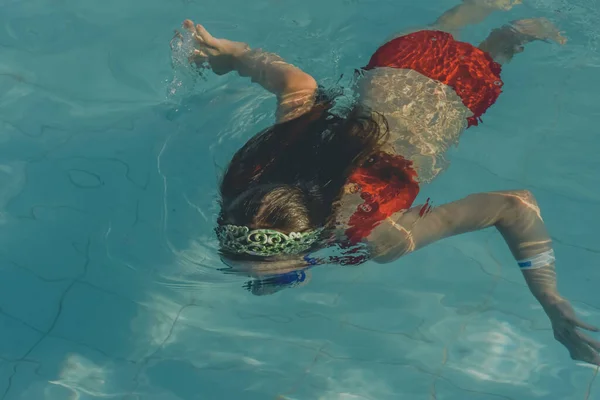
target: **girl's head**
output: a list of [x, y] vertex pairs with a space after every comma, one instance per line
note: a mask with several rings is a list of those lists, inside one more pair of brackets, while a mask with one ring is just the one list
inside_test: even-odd
[[[221, 252], [226, 258], [251, 261], [262, 261], [296, 257], [319, 245], [320, 232], [333, 228], [338, 201], [351, 171], [368, 156], [380, 147], [387, 135], [387, 126], [383, 117], [356, 106], [351, 109], [344, 118], [330, 113], [331, 102], [317, 104], [311, 111], [297, 118], [271, 127], [253, 137], [235, 154], [228, 167], [221, 183], [221, 210], [218, 220], [217, 234], [221, 243]], [[248, 241], [258, 245], [253, 247], [244, 246]]]
[[321, 204], [314, 204], [316, 199], [297, 185], [284, 183], [266, 183], [251, 186], [226, 204], [223, 202], [219, 224], [226, 224], [246, 226], [252, 229], [276, 229], [285, 233], [306, 231], [315, 228], [321, 218], [316, 213], [323, 208]]

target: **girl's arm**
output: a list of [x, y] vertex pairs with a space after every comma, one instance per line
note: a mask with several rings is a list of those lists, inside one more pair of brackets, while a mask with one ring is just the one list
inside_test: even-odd
[[540, 210], [533, 195], [527, 191], [507, 191], [475, 194], [458, 201], [435, 208], [423, 215], [423, 207], [417, 207], [399, 216], [389, 218], [376, 228], [368, 239], [376, 262], [390, 262], [401, 256], [444, 238], [494, 226], [503, 236], [517, 262], [532, 293], [539, 302], [550, 319], [555, 336], [569, 351], [572, 358], [600, 366], [600, 343], [582, 333], [580, 328], [596, 332], [598, 329], [583, 322], [578, 319], [568, 301], [559, 294], [557, 288], [554, 254], [552, 248], [552, 243], [540, 214]]
[[280, 56], [257, 49], [252, 49], [245, 43], [215, 38], [201, 25], [196, 25], [190, 20], [185, 20], [184, 26], [193, 36], [196, 49], [191, 59], [199, 66], [209, 65], [216, 74], [220, 75], [235, 71], [241, 76], [249, 78], [277, 96], [278, 102], [277, 121], [282, 122], [296, 117], [307, 111], [312, 107], [317, 88], [317, 84], [314, 78], [300, 69], [284, 61]]

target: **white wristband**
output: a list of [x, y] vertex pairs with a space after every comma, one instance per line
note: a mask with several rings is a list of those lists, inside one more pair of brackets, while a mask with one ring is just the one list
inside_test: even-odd
[[539, 269], [555, 262], [554, 250], [552, 249], [546, 251], [529, 258], [517, 261], [518, 264], [521, 270]]

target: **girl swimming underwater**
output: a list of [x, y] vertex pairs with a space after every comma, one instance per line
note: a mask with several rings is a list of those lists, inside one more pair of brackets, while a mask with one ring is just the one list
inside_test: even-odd
[[[444, 154], [466, 128], [476, 125], [502, 92], [501, 69], [528, 43], [536, 40], [553, 41], [562, 44], [566, 41], [549, 21], [542, 19], [519, 20], [493, 31], [478, 47], [457, 40], [453, 37], [462, 26], [482, 21], [495, 10], [511, 8], [515, 0], [466, 0], [445, 13], [429, 28], [400, 35], [381, 46], [361, 70], [357, 85], [357, 100], [349, 107], [338, 107], [333, 96], [327, 96], [312, 77], [274, 54], [252, 49], [244, 43], [215, 38], [202, 26], [186, 19], [184, 26], [194, 38], [196, 49], [191, 60], [200, 67], [209, 67], [218, 75], [234, 71], [258, 83], [277, 96], [276, 124], [252, 137], [232, 158], [220, 185], [221, 209], [216, 230], [222, 258], [226, 264], [282, 285], [289, 285], [305, 279], [307, 267], [327, 263], [356, 264], [371, 260], [385, 264], [443, 238], [491, 227], [500, 232], [513, 254], [531, 291], [550, 319], [555, 336], [568, 350], [573, 359], [600, 365], [600, 343], [582, 333], [581, 329], [598, 331], [577, 318], [570, 303], [557, 292], [554, 251], [534, 196], [525, 190], [473, 194], [463, 199], [437, 207], [413, 204], [422, 185], [434, 179], [447, 165]], [[329, 245], [345, 249], [340, 257], [319, 258], [315, 253]]]

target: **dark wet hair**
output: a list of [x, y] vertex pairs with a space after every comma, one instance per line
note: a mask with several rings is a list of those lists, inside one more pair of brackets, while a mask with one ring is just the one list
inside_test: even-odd
[[[300, 232], [321, 227], [331, 228], [335, 220], [336, 206], [351, 171], [381, 146], [388, 134], [387, 124], [384, 117], [355, 104], [335, 115], [332, 111], [333, 99], [326, 99], [319, 102], [308, 112], [294, 119], [270, 127], [251, 138], [233, 157], [226, 170], [220, 186], [221, 206], [218, 224], [230, 224], [247, 226], [252, 229], [266, 228], [279, 230], [284, 233]], [[249, 255], [238, 255], [234, 258], [257, 258]]]

